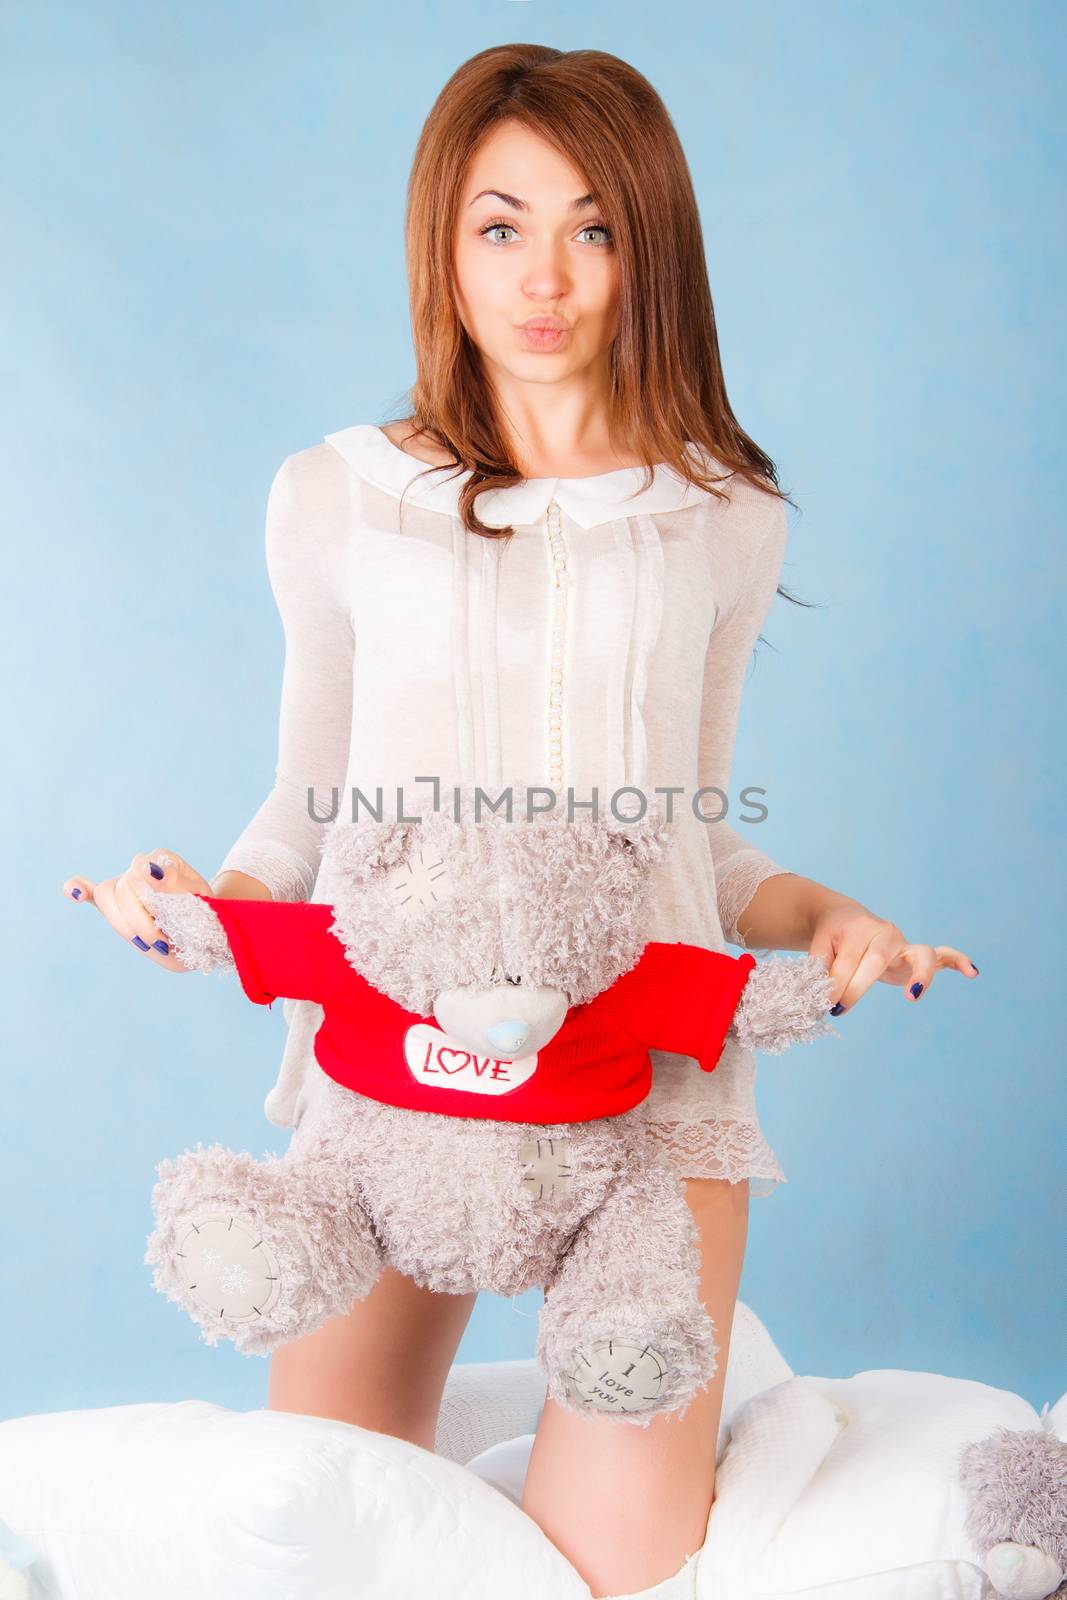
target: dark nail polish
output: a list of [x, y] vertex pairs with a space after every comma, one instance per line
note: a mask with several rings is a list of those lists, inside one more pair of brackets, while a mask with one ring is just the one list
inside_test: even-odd
[[162, 879], [164, 875], [164, 871], [154, 862], [149, 861], [149, 869], [152, 876], [157, 879]]
[[976, 965], [972, 961], [972, 970], [976, 973], [980, 972]]
[[72, 897], [76, 899], [80, 899], [81, 895], [81, 890], [75, 886], [71, 891]]
[[829, 1014], [837, 1016], [842, 1013], [845, 1008], [841, 1002], [837, 1002], [831, 1009]]
[[142, 940], [139, 936], [133, 936], [132, 942], [143, 951], [147, 951], [149, 948], [148, 944]]
[[913, 997], [918, 998], [923, 991], [924, 987], [922, 983], [917, 981], [911, 986], [909, 991]]
[[153, 948], [165, 955], [170, 953], [170, 947], [164, 940], [157, 940], [153, 942]]

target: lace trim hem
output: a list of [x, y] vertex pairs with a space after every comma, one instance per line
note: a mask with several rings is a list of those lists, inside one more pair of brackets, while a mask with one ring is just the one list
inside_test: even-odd
[[675, 1166], [680, 1176], [722, 1179], [735, 1183], [748, 1179], [752, 1196], [767, 1196], [788, 1179], [757, 1124], [749, 1119], [706, 1119], [692, 1122], [670, 1122], [647, 1120], [647, 1127]]

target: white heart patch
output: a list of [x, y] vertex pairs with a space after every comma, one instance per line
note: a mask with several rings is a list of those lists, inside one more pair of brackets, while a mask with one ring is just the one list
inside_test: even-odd
[[505, 1094], [527, 1082], [537, 1069], [538, 1053], [516, 1060], [479, 1055], [466, 1049], [443, 1031], [425, 1023], [416, 1023], [408, 1029], [404, 1038], [405, 1061], [414, 1078], [422, 1084], [439, 1088], [450, 1088], [496, 1096]]

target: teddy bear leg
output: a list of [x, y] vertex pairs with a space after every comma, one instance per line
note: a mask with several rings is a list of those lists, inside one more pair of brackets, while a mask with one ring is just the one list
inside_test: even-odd
[[699, 1235], [680, 1180], [665, 1158], [657, 1152], [619, 1178], [599, 1208], [583, 1222], [546, 1293], [539, 1326], [537, 1356], [547, 1376], [549, 1392], [562, 1407], [585, 1414], [610, 1414], [645, 1427], [655, 1414], [683, 1409], [717, 1371], [716, 1328], [701, 1300]]
[[211, 1345], [227, 1337], [242, 1354], [263, 1354], [319, 1327], [369, 1293], [383, 1266], [382, 1254], [368, 1216], [342, 1166], [323, 1149], [261, 1161], [215, 1144], [204, 1150], [200, 1145], [177, 1158], [160, 1162], [152, 1200], [156, 1222], [143, 1259], [155, 1269], [153, 1287], [181, 1305], [201, 1328], [203, 1340]]

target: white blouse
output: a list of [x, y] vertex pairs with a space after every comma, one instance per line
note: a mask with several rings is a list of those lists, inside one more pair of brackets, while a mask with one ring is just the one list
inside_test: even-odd
[[[315, 899], [326, 824], [310, 815], [309, 788], [319, 817], [350, 816], [353, 788], [393, 817], [400, 787], [408, 816], [434, 804], [431, 783], [480, 783], [493, 797], [507, 785], [542, 784], [579, 806], [596, 796], [603, 816], [615, 791], [629, 784], [661, 807], [673, 787], [674, 843], [653, 879], [650, 939], [687, 942], [715, 950], [743, 942], [736, 921], [763, 879], [785, 871], [724, 820], [705, 822], [693, 812], [693, 795], [705, 816], [717, 817], [726, 803], [741, 692], [751, 653], [779, 582], [788, 528], [784, 503], [733, 477], [727, 505], [661, 464], [647, 490], [636, 466], [585, 478], [536, 479], [479, 494], [475, 507], [486, 525], [516, 529], [510, 541], [469, 534], [458, 517], [462, 476], [450, 468], [426, 469], [371, 423], [346, 428], [284, 460], [271, 486], [266, 515], [266, 561], [286, 640], [275, 783], [218, 868], [245, 872], [267, 885], [276, 899]], [[784, 1175], [759, 1128], [754, 1101], [755, 1056], [730, 1040], [711, 1075], [684, 1057], [653, 1050], [653, 1088], [642, 1109], [683, 1175], [750, 1179], [752, 1194], [769, 1194]], [[322, 1008], [309, 1001], [285, 1001], [289, 1035], [279, 1077], [266, 1102], [266, 1116], [280, 1126], [294, 1126]], [[633, 792], [619, 797], [619, 815], [635, 808]]]

